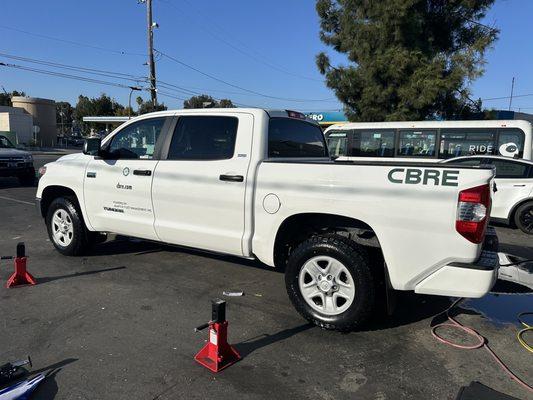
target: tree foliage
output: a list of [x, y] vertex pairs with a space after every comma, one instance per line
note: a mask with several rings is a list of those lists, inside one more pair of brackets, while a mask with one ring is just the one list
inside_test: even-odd
[[193, 96], [189, 99], [184, 101], [184, 109], [205, 108], [234, 108], [235, 106], [230, 99], [224, 99], [216, 100], [211, 96], [204, 94], [196, 96]]
[[345, 54], [349, 65], [333, 66], [325, 52], [317, 55], [317, 66], [326, 79], [326, 84], [335, 91], [336, 95], [344, 105], [348, 118], [355, 121], [416, 120], [440, 117], [449, 119], [463, 116], [481, 106], [469, 99], [469, 84], [483, 73], [484, 53], [497, 38], [498, 31], [478, 23], [495, 0], [318, 0], [316, 6], [321, 22], [321, 40], [338, 52]]
[[19, 92], [15, 90], [16, 91], [14, 91], [10, 93], [0, 92], [0, 106], [6, 106], [11, 107], [12, 105], [11, 98], [14, 96], [26, 96], [25, 92]]

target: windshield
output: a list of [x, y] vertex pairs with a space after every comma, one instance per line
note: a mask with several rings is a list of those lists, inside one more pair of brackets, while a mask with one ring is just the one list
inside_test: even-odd
[[14, 148], [13, 144], [10, 142], [8, 138], [4, 136], [0, 136], [0, 148]]

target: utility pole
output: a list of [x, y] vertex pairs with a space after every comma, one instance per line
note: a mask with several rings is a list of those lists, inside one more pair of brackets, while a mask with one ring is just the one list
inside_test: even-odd
[[152, 105], [155, 107], [157, 104], [156, 81], [155, 63], [154, 59], [153, 48], [153, 29], [158, 25], [153, 23], [152, 16], [152, 0], [145, 0], [142, 2], [146, 2], [147, 12], [147, 25], [148, 47], [148, 57], [150, 90], [151, 96]]
[[509, 111], [511, 111], [511, 107], [512, 103], [514, 89], [515, 77], [513, 77], [512, 80], [511, 92], [510, 96], [509, 105]]

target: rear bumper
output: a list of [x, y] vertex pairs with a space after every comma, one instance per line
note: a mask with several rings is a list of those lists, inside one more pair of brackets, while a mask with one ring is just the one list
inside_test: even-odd
[[444, 266], [418, 283], [415, 288], [415, 293], [463, 297], [477, 298], [483, 296], [491, 290], [498, 277], [499, 260], [498, 255], [498, 241], [494, 228], [489, 228], [480, 257], [473, 263], [451, 263]]

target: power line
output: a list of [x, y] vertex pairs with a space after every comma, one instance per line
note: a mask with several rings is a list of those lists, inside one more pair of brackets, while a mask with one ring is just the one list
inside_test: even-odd
[[155, 49], [155, 51], [168, 59], [173, 61], [185, 67], [212, 79], [219, 82], [237, 89], [253, 94], [263, 97], [273, 99], [286, 101], [297, 102], [322, 102], [330, 100], [332, 98], [322, 99], [308, 99], [288, 98], [268, 95], [249, 89], [230, 83], [222, 79], [200, 70], [161, 51]]
[[68, 40], [55, 37], [32, 32], [27, 31], [3, 25], [0, 25], [0, 28], [3, 29], [14, 31], [32, 36], [65, 43], [82, 47], [90, 48], [98, 50], [122, 55], [139, 56], [146, 56], [146, 54], [113, 49], [89, 44], [85, 43]]
[[37, 64], [56, 68], [69, 70], [78, 72], [82, 72], [95, 75], [107, 77], [115, 78], [137, 82], [145, 81], [147, 78], [124, 73], [85, 67], [69, 65], [50, 61], [42, 60], [19, 56], [9, 54], [0, 52], [0, 56], [5, 58]]
[[86, 82], [117, 87], [127, 89], [131, 89], [133, 86], [121, 84], [119, 83], [100, 80], [81, 76], [62, 73], [54, 71], [45, 70], [23, 66], [19, 65], [0, 62], [0, 66], [32, 72], [58, 77], [80, 81]]
[[[501, 97], [487, 98], [483, 98], [480, 100], [485, 101], [502, 100], [511, 98], [511, 96], [503, 96]], [[528, 97], [533, 96], [533, 93], [529, 93], [531, 94], [527, 94], [513, 95], [512, 98], [523, 97]]]
[[[246, 56], [255, 61], [279, 72], [281, 72], [291, 76], [296, 77], [307, 80], [319, 82], [324, 82], [324, 79], [318, 79], [309, 77], [299, 74], [290, 71], [284, 68], [280, 67], [275, 64], [265, 60], [264, 57], [258, 57], [244, 50], [233, 44], [229, 41], [221, 37], [215, 33], [205, 27], [199, 26], [199, 28], [206, 32], [211, 36], [217, 40], [225, 44], [236, 51]], [[203, 19], [207, 18], [193, 6], [193, 4], [186, 0], [183, 0], [190, 5], [193, 10]], [[158, 0], [161, 2], [167, 4], [175, 9], [179, 10], [177, 6], [173, 3], [167, 0]], [[222, 31], [220, 27], [218, 28]], [[215, 26], [219, 26], [215, 24]]]

